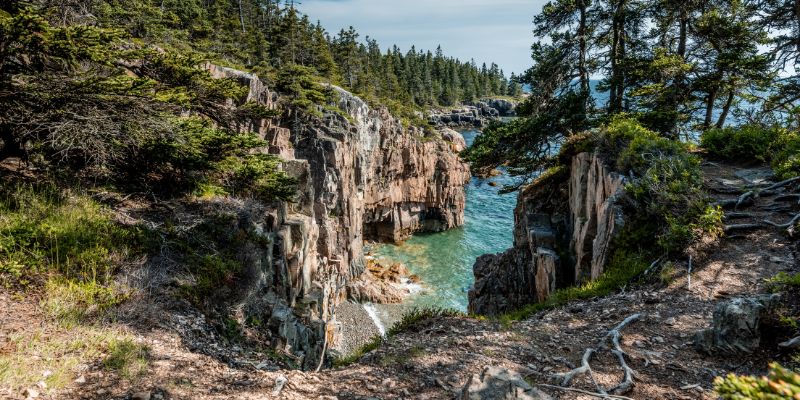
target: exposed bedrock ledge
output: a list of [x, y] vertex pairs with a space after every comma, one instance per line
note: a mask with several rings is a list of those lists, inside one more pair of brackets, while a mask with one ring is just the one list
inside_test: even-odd
[[515, 212], [514, 247], [501, 254], [481, 256], [474, 265], [475, 284], [469, 293], [469, 312], [487, 315], [495, 315], [516, 309], [528, 304], [545, 301], [554, 290], [595, 279], [601, 275], [608, 261], [612, 242], [625, 220], [617, 200], [624, 192], [624, 177], [608, 168], [598, 156], [588, 153], [582, 153], [573, 157], [568, 175], [562, 180], [549, 180], [543, 184], [533, 184], [520, 192]]
[[[231, 304], [230, 308], [259, 314], [259, 320], [267, 321], [275, 343], [290, 353], [303, 357], [303, 364], [309, 368], [315, 367], [322, 347], [335, 348], [339, 339], [335, 307], [346, 299], [346, 286], [363, 274], [365, 269], [363, 246], [365, 240], [400, 241], [418, 231], [440, 231], [462, 225], [464, 221], [465, 187], [470, 178], [469, 167], [457, 155], [458, 148], [463, 146], [463, 138], [456, 132], [441, 132], [426, 136], [421, 129], [406, 127], [385, 109], [373, 109], [358, 97], [338, 87], [331, 86], [338, 96], [338, 112], [322, 109], [323, 117], [312, 121], [279, 123], [269, 120], [241, 121], [240, 130], [256, 132], [270, 144], [264, 151], [284, 158], [283, 168], [300, 182], [297, 202], [280, 203], [267, 207], [272, 210], [257, 217], [275, 222], [266, 234], [266, 245], [252, 251], [265, 253], [263, 270], [272, 272], [273, 278], [244, 283], [242, 289], [258, 295], [248, 297], [244, 303]], [[274, 108], [281, 102], [255, 75], [221, 67], [208, 66], [214, 77], [237, 79], [251, 90], [245, 98], [233, 100], [232, 107], [252, 101]]]

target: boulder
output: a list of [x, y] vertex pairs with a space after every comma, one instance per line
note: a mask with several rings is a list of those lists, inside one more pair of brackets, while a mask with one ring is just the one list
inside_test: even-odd
[[751, 353], [759, 347], [761, 338], [761, 321], [766, 316], [779, 300], [779, 295], [760, 295], [756, 296], [735, 298], [718, 304], [715, 309], [711, 328], [697, 332], [694, 343], [697, 350], [706, 353], [747, 354]]
[[517, 373], [497, 367], [492, 366], [484, 369], [482, 373], [471, 376], [461, 392], [459, 399], [462, 400], [553, 400], [550, 396], [545, 393], [534, 388], [529, 384]]
[[447, 142], [452, 143], [452, 148], [454, 152], [460, 152], [464, 150], [467, 146], [464, 137], [458, 132], [449, 128], [445, 128], [441, 130], [442, 139]]

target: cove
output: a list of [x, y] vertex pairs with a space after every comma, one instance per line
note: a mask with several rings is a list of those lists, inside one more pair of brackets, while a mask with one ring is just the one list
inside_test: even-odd
[[[485, 178], [473, 177], [466, 188], [465, 226], [440, 233], [419, 234], [400, 244], [376, 244], [368, 247], [368, 251], [382, 264], [401, 263], [422, 279], [422, 285], [400, 306], [378, 306], [381, 319], [389, 321], [396, 319], [398, 308], [404, 309], [429, 307], [453, 309], [467, 311], [467, 291], [474, 282], [472, 268], [478, 255], [500, 253], [513, 245], [514, 208], [516, 204], [516, 193], [499, 194], [503, 186], [514, 183], [514, 178], [504, 174], [495, 177]], [[461, 132], [468, 146], [472, 144], [479, 131], [467, 130]]]

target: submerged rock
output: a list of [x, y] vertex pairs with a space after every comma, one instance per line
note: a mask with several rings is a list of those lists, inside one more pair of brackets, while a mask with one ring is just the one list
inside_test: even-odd
[[759, 347], [761, 339], [761, 321], [778, 301], [780, 297], [779, 295], [762, 295], [751, 297], [742, 297], [719, 303], [715, 309], [711, 328], [697, 332], [694, 343], [697, 350], [707, 353], [714, 353], [718, 352], [731, 354], [742, 353], [751, 353]]

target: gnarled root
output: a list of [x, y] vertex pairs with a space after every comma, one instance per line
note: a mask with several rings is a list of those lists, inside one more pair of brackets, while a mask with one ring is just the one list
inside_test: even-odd
[[773, 222], [769, 220], [764, 220], [764, 223], [778, 228], [785, 229], [791, 228], [800, 221], [800, 214], [797, 214], [791, 221], [785, 224], [780, 224]]
[[[624, 373], [623, 381], [608, 392], [601, 386], [595, 382], [597, 389], [600, 394], [612, 393], [613, 394], [623, 394], [629, 392], [635, 385], [634, 378], [636, 374], [634, 370], [629, 367], [625, 359], [627, 355], [621, 347], [620, 342], [622, 336], [621, 332], [627, 325], [640, 319], [642, 314], [634, 314], [626, 319], [610, 331], [603, 338], [598, 345], [598, 349], [607, 348], [606, 344], [607, 340], [611, 345], [610, 351], [615, 355]], [[594, 382], [590, 365], [591, 358], [598, 351], [592, 348], [588, 348], [583, 356], [581, 366], [566, 373], [553, 375], [555, 379], [561, 380], [562, 386], [567, 386], [577, 376], [587, 374], [591, 379]]]

